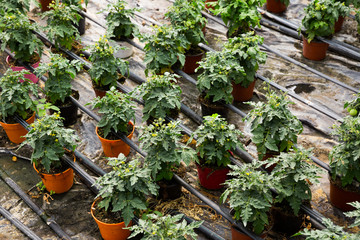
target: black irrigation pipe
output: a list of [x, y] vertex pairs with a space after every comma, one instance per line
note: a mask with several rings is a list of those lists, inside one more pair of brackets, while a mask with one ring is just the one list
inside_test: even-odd
[[40, 240], [43, 238], [41, 238], [37, 235], [30, 229], [16, 218], [8, 211], [4, 208], [1, 205], [0, 208], [0, 214], [2, 215], [8, 220], [15, 226], [23, 233], [29, 238], [33, 240]]

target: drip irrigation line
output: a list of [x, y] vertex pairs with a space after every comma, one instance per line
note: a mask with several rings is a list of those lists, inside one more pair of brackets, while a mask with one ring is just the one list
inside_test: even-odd
[[56, 222], [52, 217], [48, 216], [44, 210], [36, 205], [20, 187], [13, 181], [3, 169], [0, 169], [0, 178], [28, 205], [45, 223], [62, 239], [71, 240], [71, 238]]
[[43, 238], [41, 238], [37, 235], [30, 229], [16, 218], [8, 211], [4, 208], [1, 205], [0, 208], [0, 214], [2, 215], [8, 220], [15, 226], [23, 233], [28, 237], [33, 240], [40, 240]]

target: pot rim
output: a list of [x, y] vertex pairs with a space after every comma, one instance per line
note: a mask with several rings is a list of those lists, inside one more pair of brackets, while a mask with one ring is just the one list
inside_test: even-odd
[[[92, 204], [91, 207], [91, 213], [92, 217], [96, 220], [95, 221], [102, 223], [104, 225], [113, 226], [117, 225], [121, 225], [121, 224], [125, 225], [124, 221], [117, 223], [107, 223], [103, 222], [97, 218], [95, 216], [93, 213], [93, 208], [95, 208], [94, 206], [97, 201], [99, 201], [99, 197], [98, 199], [95, 199]], [[132, 225], [132, 219], [129, 224], [130, 225], [125, 227], [128, 227]]]
[[[103, 139], [107, 141], [114, 141], [114, 142], [118, 141], [122, 141], [121, 139], [113, 140], [107, 139], [102, 137], [98, 134], [98, 130], [99, 128], [97, 125], [95, 130], [96, 134], [99, 138], [99, 139]], [[134, 133], [135, 127], [134, 123], [131, 121], [127, 122], [133, 126], [132, 132], [127, 136], [128, 138]]]
[[[33, 166], [36, 172], [39, 174], [50, 176], [59, 176], [68, 172], [73, 168], [70, 167], [68, 168], [62, 172], [58, 173], [50, 174], [52, 173], [43, 173], [39, 171], [36, 167], [34, 162], [33, 161]], [[74, 155], [73, 154], [74, 162], [76, 161], [76, 156]]]

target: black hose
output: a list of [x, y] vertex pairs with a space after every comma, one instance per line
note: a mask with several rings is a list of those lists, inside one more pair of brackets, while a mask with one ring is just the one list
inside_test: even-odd
[[30, 229], [16, 218], [8, 211], [4, 208], [1, 205], [0, 207], [0, 214], [2, 215], [8, 220], [22, 232], [28, 237], [33, 240], [40, 240], [43, 238], [41, 238], [37, 235]]

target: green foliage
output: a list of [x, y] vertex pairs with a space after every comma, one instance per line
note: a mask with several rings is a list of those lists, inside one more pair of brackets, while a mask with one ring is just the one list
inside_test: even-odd
[[244, 120], [249, 121], [251, 127], [252, 139], [253, 143], [256, 145], [259, 155], [259, 159], [262, 159], [265, 154], [270, 151], [281, 152], [285, 152], [292, 148], [297, 142], [297, 137], [303, 130], [302, 124], [296, 116], [294, 116], [288, 108], [288, 104], [294, 104], [288, 100], [285, 94], [278, 95], [270, 89], [266, 95], [267, 103], [261, 102], [256, 103], [254, 102], [249, 102], [250, 105], [254, 107]]
[[144, 130], [139, 139], [141, 142], [141, 148], [148, 153], [147, 157], [145, 159], [145, 164], [151, 169], [153, 178], [157, 181], [164, 179], [171, 180], [173, 176], [172, 169], [179, 167], [181, 161], [184, 161], [187, 165], [197, 157], [194, 150], [186, 146], [178, 144], [182, 136], [179, 126], [180, 122], [178, 121], [165, 124], [163, 118], [155, 121], [150, 125], [142, 129]]
[[15, 53], [15, 58], [27, 62], [29, 62], [32, 56], [37, 52], [41, 57], [43, 43], [37, 37], [32, 31], [38, 31], [38, 25], [35, 23], [30, 23], [30, 22], [27, 16], [19, 11], [4, 12], [3, 10], [0, 10], [0, 33], [1, 49], [3, 52], [6, 47], [9, 47], [12, 52]]
[[230, 155], [229, 151], [234, 150], [237, 146], [244, 148], [239, 142], [238, 137], [243, 135], [239, 130], [237, 130], [233, 124], [227, 124], [226, 120], [222, 118], [217, 114], [213, 114], [212, 116], [205, 116], [204, 119], [203, 124], [198, 127], [196, 131], [194, 131], [190, 138], [188, 142], [191, 142], [197, 136], [196, 145], [196, 150], [200, 156], [204, 161], [205, 165], [216, 166], [220, 167], [227, 166], [230, 162]]
[[120, 212], [121, 216], [124, 220], [126, 227], [133, 217], [141, 211], [147, 209], [146, 202], [146, 196], [151, 194], [156, 195], [158, 187], [151, 179], [151, 170], [145, 166], [142, 165], [139, 159], [135, 159], [127, 163], [126, 162], [126, 157], [121, 153], [117, 158], [108, 158], [108, 165], [112, 166], [112, 171], [97, 179], [94, 185], [97, 185], [101, 188], [97, 197], [101, 197], [101, 202], [97, 205], [101, 208], [105, 208], [106, 211], [110, 210], [113, 212]]
[[343, 187], [352, 183], [355, 179], [360, 182], [360, 118], [356, 117], [352, 117], [348, 116], [343, 119], [343, 123], [339, 126], [334, 125], [334, 130], [331, 134], [337, 136], [340, 143], [333, 148], [329, 155], [331, 174], [333, 179], [335, 180], [337, 176], [340, 177]]
[[101, 12], [107, 11], [108, 15], [106, 16], [107, 24], [107, 35], [116, 37], [118, 39], [129, 38], [133, 38], [138, 32], [136, 25], [132, 23], [130, 19], [134, 16], [134, 12], [140, 10], [135, 8], [126, 9], [127, 2], [122, 0], [118, 0], [115, 2], [107, 5], [107, 8]]
[[360, 202], [356, 201], [356, 202], [347, 203], [350, 205], [356, 208], [356, 210], [349, 212], [343, 213], [348, 217], [355, 217], [355, 222], [351, 225], [348, 227], [355, 227], [360, 226]]
[[[68, 5], [74, 5], [78, 7], [80, 9], [82, 9], [81, 2], [83, 1], [79, 0], [61, 0], [62, 3]], [[87, 6], [88, 4], [88, 0], [84, 0], [85, 5]]]
[[[24, 74], [29, 74], [29, 71], [13, 71], [9, 68], [1, 79], [0, 77], [1, 92], [0, 93], [0, 107], [1, 111], [0, 114], [3, 122], [6, 122], [5, 119], [14, 115], [17, 114], [25, 120], [28, 116], [29, 112], [34, 112], [36, 109], [36, 102], [30, 97], [29, 92], [37, 96], [39, 91], [40, 91], [40, 87], [24, 77]], [[21, 83], [20, 80], [25, 82]]]
[[273, 200], [270, 188], [278, 180], [262, 171], [255, 170], [260, 167], [262, 163], [256, 162], [250, 164], [244, 164], [240, 167], [231, 165], [229, 167], [233, 170], [228, 175], [234, 177], [224, 182], [227, 188], [221, 196], [221, 201], [225, 202], [230, 195], [229, 200], [230, 207], [234, 209], [234, 218], [243, 222], [244, 226], [247, 226], [251, 222], [253, 230], [256, 234], [260, 234], [264, 229], [265, 225], [269, 224], [267, 213], [268, 213], [272, 205]]
[[351, 6], [352, 4], [355, 8], [359, 8], [360, 6], [360, 0], [336, 0], [336, 1], [344, 3], [346, 6]]
[[243, 67], [239, 65], [238, 60], [234, 55], [228, 52], [208, 52], [206, 58], [199, 62], [200, 66], [195, 70], [203, 69], [203, 72], [198, 76], [197, 85], [198, 91], [206, 93], [205, 98], [213, 102], [221, 101], [225, 101], [227, 103], [232, 103], [234, 97], [231, 95], [232, 89], [232, 81], [236, 79], [237, 76], [241, 75], [245, 75]]
[[299, 29], [299, 33], [301, 32], [301, 28], [304, 27], [307, 35], [307, 39], [309, 43], [316, 37], [325, 37], [333, 34], [335, 30], [334, 27], [335, 22], [338, 20], [339, 16], [345, 16], [349, 15], [350, 10], [344, 3], [338, 2], [334, 0], [314, 0], [308, 4], [308, 6], [304, 9], [305, 15], [302, 21], [302, 25]]
[[359, 35], [360, 33], [360, 10], [357, 10], [356, 13], [355, 18], [357, 22], [358, 26], [357, 27]]
[[24, 14], [26, 14], [27, 10], [28, 12], [30, 8], [30, 0], [1, 0], [0, 3], [0, 9], [2, 9], [8, 12], [15, 11], [13, 12], [19, 11]]
[[313, 184], [319, 183], [318, 177], [319, 178], [318, 174], [323, 172], [316, 165], [312, 164], [309, 156], [312, 150], [295, 149], [288, 153], [282, 153], [277, 157], [268, 159], [264, 162], [269, 166], [276, 164], [275, 168], [272, 170], [271, 175], [280, 180], [275, 187], [278, 193], [274, 202], [287, 203], [291, 206], [295, 215], [297, 215], [300, 209], [301, 204], [305, 201], [311, 201], [312, 197], [309, 181]]
[[181, 106], [181, 89], [176, 83], [176, 75], [167, 72], [163, 75], [154, 75], [149, 78], [147, 82], [140, 85], [134, 90], [133, 94], [138, 97], [142, 98], [144, 102], [143, 115], [143, 120], [147, 120], [151, 117], [156, 118], [164, 118], [170, 115], [171, 111], [175, 109], [179, 110]]
[[105, 93], [107, 94], [102, 98], [98, 97], [93, 99], [91, 102], [93, 108], [99, 108], [99, 113], [103, 114], [97, 126], [103, 128], [105, 137], [112, 131], [116, 132], [127, 133], [127, 127], [129, 121], [135, 119], [135, 104], [131, 101], [131, 97], [128, 95], [117, 91], [115, 87], [111, 87], [111, 89]]
[[40, 76], [48, 72], [48, 79], [45, 83], [45, 93], [49, 100], [54, 104], [58, 101], [65, 102], [65, 98], [70, 96], [72, 92], [72, 87], [71, 82], [75, 77], [78, 70], [79, 72], [83, 64], [78, 60], [72, 60], [71, 62], [67, 59], [62, 57], [61, 55], [55, 54], [50, 54], [50, 62], [47, 64], [41, 64], [36, 70], [37, 75]]
[[353, 116], [357, 116], [359, 111], [360, 111], [360, 93], [355, 94], [354, 95], [356, 98], [354, 100], [345, 102], [344, 107], [344, 109], [347, 109], [349, 113], [350, 113], [352, 109], [356, 110], [356, 114], [350, 114]]
[[105, 86], [116, 86], [119, 76], [117, 70], [119, 69], [121, 74], [124, 76], [129, 72], [128, 61], [125, 61], [119, 58], [114, 57], [113, 53], [121, 49], [118, 46], [114, 47], [110, 46], [109, 42], [106, 35], [102, 36], [98, 42], [88, 48], [91, 52], [89, 60], [93, 62], [92, 68], [88, 71], [90, 75], [93, 82], [98, 89]]
[[203, 0], [192, 0], [190, 1], [176, 0], [173, 5], [165, 15], [170, 21], [172, 25], [180, 31], [186, 38], [190, 44], [187, 49], [197, 47], [198, 44], [202, 42], [207, 42], [202, 31], [205, 26], [207, 22], [206, 18], [202, 16], [201, 12], [204, 8], [205, 5]]
[[141, 239], [146, 240], [172, 240], [176, 239], [177, 240], [198, 239], [194, 229], [198, 228], [204, 221], [199, 222], [195, 221], [189, 224], [188, 225], [185, 219], [182, 220], [183, 215], [181, 214], [176, 215], [172, 216], [171, 215], [161, 216], [154, 214], [149, 214], [146, 219], [139, 219], [138, 225], [134, 225], [128, 228], [132, 231], [130, 238], [135, 236], [139, 234], [144, 234]]
[[279, 0], [279, 1], [287, 6], [290, 4], [290, 0]]
[[237, 75], [233, 76], [233, 80], [236, 84], [240, 84], [244, 87], [247, 87], [254, 81], [256, 72], [259, 68], [259, 64], [264, 64], [266, 61], [266, 53], [260, 50], [259, 45], [263, 43], [263, 38], [260, 36], [254, 34], [254, 32], [250, 32], [245, 34], [241, 34], [239, 37], [230, 38], [228, 42], [224, 44], [223, 52], [228, 56], [235, 56], [239, 63], [239, 65], [243, 67], [243, 71]]
[[65, 150], [64, 147], [68, 148], [74, 151], [76, 147], [76, 143], [79, 139], [74, 130], [64, 128], [61, 118], [58, 113], [51, 115], [47, 115], [39, 119], [29, 126], [33, 128], [25, 135], [26, 139], [20, 146], [21, 147], [28, 144], [33, 148], [33, 152], [31, 156], [31, 160], [37, 167], [40, 163], [49, 173], [50, 168], [55, 168], [59, 167], [63, 164], [60, 159], [64, 154]]
[[190, 44], [184, 35], [177, 29], [167, 25], [159, 26], [156, 25], [152, 28], [154, 29], [154, 33], [141, 36], [140, 39], [142, 42], [146, 42], [144, 47], [145, 53], [144, 63], [146, 63], [145, 73], [147, 76], [150, 71], [154, 73], [159, 73], [163, 74], [164, 72], [169, 71], [172, 66], [179, 61], [182, 67], [185, 62], [185, 50]]
[[256, 26], [260, 28], [260, 24], [261, 14], [257, 11], [257, 7], [262, 7], [266, 0], [218, 0], [218, 5], [215, 6], [215, 10], [212, 11], [216, 15], [221, 14], [221, 17], [225, 24], [229, 26], [229, 31], [228, 35], [231, 36], [236, 32], [243, 33], [250, 31], [250, 27], [256, 27]]

